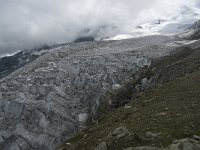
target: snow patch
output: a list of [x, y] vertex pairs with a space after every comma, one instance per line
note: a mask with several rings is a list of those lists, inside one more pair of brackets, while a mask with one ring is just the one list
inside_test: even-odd
[[112, 85], [112, 89], [115, 90], [119, 89], [120, 87], [121, 89], [121, 85], [119, 84], [114, 84], [116, 85]]
[[120, 40], [132, 38], [135, 36], [128, 34], [122, 34], [120, 35], [116, 35], [116, 36], [105, 39], [105, 41], [114, 40]]
[[88, 118], [88, 114], [86, 113], [80, 113], [78, 116], [78, 118], [79, 122], [84, 123]]

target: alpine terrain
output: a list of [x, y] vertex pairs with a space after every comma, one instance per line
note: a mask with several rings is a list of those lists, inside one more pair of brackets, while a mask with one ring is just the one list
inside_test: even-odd
[[30, 50], [22, 50], [11, 56], [2, 56], [0, 59], [0, 150], [117, 150], [200, 150], [200, 90], [200, 21], [198, 21], [200, 14], [196, 9], [185, 7], [181, 14], [168, 18], [161, 18], [152, 22], [139, 25], [129, 33], [124, 33], [114, 36], [106, 37], [86, 36], [77, 38], [74, 42], [59, 44], [51, 46], [44, 46]]

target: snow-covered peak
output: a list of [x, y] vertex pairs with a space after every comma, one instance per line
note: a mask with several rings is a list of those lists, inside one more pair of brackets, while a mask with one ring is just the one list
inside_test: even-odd
[[177, 14], [173, 14], [170, 16], [164, 16], [159, 18], [145, 23], [139, 24], [129, 32], [119, 34], [112, 37], [105, 39], [108, 40], [118, 40], [131, 38], [144, 36], [160, 34], [163, 35], [171, 35], [181, 33], [185, 31], [190, 26], [195, 22], [198, 20], [200, 20], [200, 8], [195, 6], [183, 6]]

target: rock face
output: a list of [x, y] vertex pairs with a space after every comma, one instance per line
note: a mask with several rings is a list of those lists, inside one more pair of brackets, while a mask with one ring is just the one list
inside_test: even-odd
[[[52, 49], [59, 46], [60, 45], [57, 45], [50, 47], [46, 45], [39, 48], [36, 48], [31, 50], [27, 50], [19, 51], [16, 53], [10, 56], [8, 56], [0, 57], [0, 79], [8, 75], [13, 72], [19, 68], [24, 66], [35, 60], [35, 59], [51, 50]], [[62, 45], [64, 44], [59, 44]]]
[[85, 121], [95, 115], [96, 108], [98, 107], [98, 101], [107, 89], [111, 88], [115, 85], [119, 85], [124, 81], [129, 79], [129, 72], [143, 66], [150, 66], [150, 58], [162, 56], [167, 54], [176, 47], [181, 45], [174, 42], [174, 38], [161, 36], [148, 37], [119, 41], [97, 42], [85, 42], [81, 43], [64, 45], [55, 47], [50, 51], [24, 67], [17, 70], [0, 81], [0, 144], [1, 150], [46, 150], [53, 149], [70, 137], [74, 135], [77, 131], [85, 126]]
[[112, 134], [112, 136], [116, 137], [118, 139], [130, 134], [127, 128], [125, 127], [120, 127], [116, 129], [115, 129]]
[[99, 144], [95, 149], [96, 150], [107, 150], [107, 146], [106, 142], [103, 142]]
[[7, 56], [0, 58], [0, 79], [6, 76], [12, 72], [20, 67], [22, 67], [32, 61], [38, 57], [38, 56], [28, 52], [27, 54], [26, 51], [21, 51], [17, 53], [12, 56]]
[[198, 40], [200, 37], [200, 20], [197, 21], [193, 24], [191, 25], [187, 28], [185, 30], [182, 34], [181, 32], [181, 37], [183, 37], [189, 39]]
[[177, 141], [170, 145], [166, 148], [160, 148], [148, 146], [134, 147], [130, 147], [123, 150], [200, 150], [200, 141], [198, 140], [192, 139], [188, 138], [190, 139], [184, 139]]

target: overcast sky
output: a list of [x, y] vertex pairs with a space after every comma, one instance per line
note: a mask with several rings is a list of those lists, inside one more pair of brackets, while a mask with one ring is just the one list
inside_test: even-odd
[[31, 48], [46, 44], [50, 44], [73, 41], [75, 39], [79, 36], [90, 34], [88, 35], [108, 36], [113, 35], [131, 30], [137, 25], [156, 19], [173, 15], [178, 14], [183, 6], [193, 6], [197, 5], [196, 0], [0, 0], [0, 55], [10, 53], [20, 49], [24, 49]]

